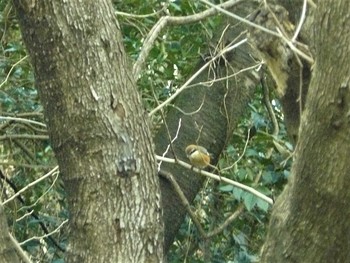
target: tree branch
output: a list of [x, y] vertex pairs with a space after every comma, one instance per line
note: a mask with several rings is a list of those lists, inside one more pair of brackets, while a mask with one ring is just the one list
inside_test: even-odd
[[177, 163], [184, 167], [188, 169], [192, 169], [195, 172], [199, 174], [215, 180], [224, 182], [234, 186], [242, 189], [254, 195], [272, 205], [273, 204], [273, 200], [265, 195], [250, 187], [245, 185], [229, 179], [225, 177], [219, 176], [215, 174], [196, 168], [189, 164], [180, 160], [175, 160], [175, 159], [158, 156], [156, 156], [156, 159], [162, 161], [170, 163]]
[[[138, 58], [133, 67], [133, 73], [137, 80], [138, 79], [143, 65], [150, 51], [151, 50], [156, 39], [162, 30], [168, 25], [180, 25], [198, 22], [199, 21], [214, 15], [218, 13], [218, 10], [213, 7], [209, 9], [197, 14], [186, 16], [181, 17], [165, 16], [161, 18], [153, 27], [146, 38]], [[218, 6], [224, 9], [230, 8], [243, 1], [241, 0], [231, 0]]]

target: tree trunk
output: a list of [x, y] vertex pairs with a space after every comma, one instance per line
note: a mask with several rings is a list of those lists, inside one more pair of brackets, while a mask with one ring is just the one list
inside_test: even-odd
[[9, 235], [9, 231], [6, 219], [6, 216], [2, 205], [0, 203], [0, 232], [1, 230], [0, 239], [0, 256], [1, 262], [6, 263], [15, 263], [20, 262], [20, 260], [18, 256], [15, 248], [11, 240]]
[[43, 104], [51, 140], [60, 168], [62, 178], [65, 184], [70, 212], [70, 230], [67, 262], [162, 262], [163, 226], [161, 215], [159, 182], [156, 171], [153, 145], [146, 114], [143, 109], [123, 47], [119, 27], [109, 0], [89, 1], [24, 1], [14, 0], [20, 22], [24, 40], [28, 49], [34, 69], [37, 87]]
[[262, 252], [262, 262], [350, 262], [350, 257], [350, 219], [350, 182], [349, 178], [350, 164], [348, 160], [350, 155], [350, 139], [349, 135], [350, 125], [349, 115], [350, 111], [350, 68], [348, 59], [350, 55], [350, 22], [348, 15], [350, 8], [350, 2], [346, 0], [338, 1], [319, 1], [316, 11], [314, 23], [315, 41], [315, 63], [304, 113], [302, 117], [300, 136], [295, 155], [295, 160], [290, 181], [282, 195], [277, 200], [271, 219], [268, 237]]
[[[194, 83], [208, 82], [213, 81], [210, 85], [201, 84], [183, 91], [174, 102], [176, 108], [172, 108], [167, 112], [166, 121], [167, 126], [163, 125], [159, 130], [155, 138], [157, 155], [162, 155], [170, 142], [167, 133], [167, 128], [174, 139], [181, 118], [181, 129], [173, 146], [177, 159], [188, 161], [184, 150], [188, 144], [197, 143], [206, 147], [213, 156], [212, 164], [215, 164], [230, 138], [250, 99], [256, 87], [260, 82], [260, 74], [253, 69], [239, 72], [257, 64], [250, 55], [252, 51], [251, 47], [245, 43], [215, 62], [208, 69], [203, 71], [194, 81]], [[165, 254], [171, 245], [186, 214], [186, 210], [169, 182], [165, 179], [161, 178], [162, 202], [164, 210], [165, 236]], [[204, 177], [175, 164], [163, 163], [160, 169], [172, 173], [187, 198], [191, 203], [203, 185]], [[213, 39], [210, 46], [216, 47], [225, 45], [231, 42], [237, 43], [246, 36], [241, 34], [245, 29], [244, 24], [229, 18], [223, 22]], [[238, 5], [231, 11], [246, 16], [257, 6], [253, 3]], [[216, 51], [209, 50], [203, 56], [208, 57]], [[235, 77], [226, 78], [236, 73]], [[170, 150], [168, 157], [173, 157]], [[199, 67], [204, 64], [201, 60]], [[193, 114], [183, 114], [185, 113], [193, 112]]]
[[[274, 36], [254, 27], [250, 27], [250, 42], [265, 62], [276, 84], [276, 94], [281, 103], [284, 115], [284, 119], [290, 139], [295, 143], [297, 142], [300, 124], [300, 116], [305, 104], [308, 87], [310, 80], [310, 64], [296, 55], [286, 42], [279, 37]], [[296, 27], [293, 20], [289, 20], [295, 16], [295, 12], [290, 16], [289, 12], [282, 6], [269, 4], [268, 7], [263, 7], [257, 12], [251, 16], [255, 23], [276, 33], [276, 28], [283, 32], [288, 39], [292, 38]], [[306, 44], [300, 33], [297, 40]], [[302, 52], [308, 53], [307, 49]], [[296, 8], [293, 8], [294, 12]]]

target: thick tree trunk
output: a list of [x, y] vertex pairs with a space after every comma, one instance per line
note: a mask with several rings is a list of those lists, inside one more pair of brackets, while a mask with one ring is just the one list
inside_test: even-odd
[[36, 83], [44, 108], [52, 144], [59, 164], [62, 177], [65, 183], [70, 212], [70, 236], [66, 262], [162, 262], [163, 226], [161, 215], [159, 182], [156, 171], [153, 146], [146, 114], [143, 109], [121, 41], [121, 35], [109, 0], [89, 1], [24, 1], [14, 0], [21, 26], [23, 37], [31, 57], [36, 79]]
[[350, 155], [350, 122], [349, 118], [350, 108], [350, 68], [349, 64], [350, 50], [350, 22], [348, 15], [350, 8], [350, 2], [346, 0], [338, 1], [319, 1], [316, 11], [314, 23], [315, 41], [315, 53], [316, 63], [314, 67], [304, 114], [303, 113], [299, 140], [295, 155], [295, 160], [290, 181], [282, 195], [277, 200], [271, 219], [269, 233], [262, 254], [262, 262], [350, 262], [350, 257], [350, 205], [350, 182], [349, 178], [350, 164], [348, 160]]
[[15, 247], [12, 242], [10, 238], [9, 233], [8, 225], [6, 220], [6, 216], [4, 212], [3, 206], [0, 203], [0, 232], [1, 230], [0, 239], [0, 261], [4, 263], [14, 263], [21, 262], [16, 251]]
[[[167, 133], [167, 127], [172, 137], [176, 135], [180, 119], [181, 119], [181, 128], [173, 147], [177, 158], [186, 161], [185, 147], [190, 144], [197, 143], [206, 147], [214, 157], [212, 161], [214, 165], [231, 136], [251, 97], [256, 87], [260, 82], [260, 74], [253, 69], [239, 72], [258, 63], [250, 56], [252, 50], [249, 45], [245, 43], [215, 62], [194, 80], [195, 83], [206, 83], [213, 81], [210, 85], [201, 84], [190, 88], [181, 93], [174, 103], [176, 107], [169, 110], [166, 117], [167, 126], [161, 127], [155, 138], [157, 154], [162, 155], [170, 142]], [[161, 177], [161, 187], [164, 212], [165, 234], [165, 254], [171, 245], [186, 214], [186, 210], [169, 182]], [[173, 174], [189, 201], [193, 200], [203, 185], [204, 177], [175, 164], [163, 163], [161, 169]], [[217, 31], [217, 35], [212, 41], [212, 47], [224, 46], [231, 42], [236, 43], [246, 37], [242, 32], [246, 29], [243, 24], [235, 20], [226, 19]], [[256, 6], [252, 3], [238, 5], [231, 11], [245, 16], [251, 13]], [[216, 52], [209, 49], [207, 54], [202, 54], [207, 57]], [[168, 155], [173, 158], [171, 150]], [[204, 65], [203, 60], [199, 66]], [[232, 77], [233, 73], [238, 75]], [[183, 114], [188, 113], [193, 112], [193, 114]]]

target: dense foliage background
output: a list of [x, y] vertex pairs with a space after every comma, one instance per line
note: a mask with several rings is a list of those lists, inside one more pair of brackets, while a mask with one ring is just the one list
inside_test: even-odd
[[[1, 1], [0, 6], [0, 38], [1, 43], [0, 66], [0, 172], [1, 202], [5, 202], [5, 208], [11, 232], [36, 262], [63, 262], [63, 254], [67, 244], [67, 230], [64, 224], [68, 218], [64, 188], [57, 171], [52, 171], [57, 164], [52, 151], [45, 126], [45, 121], [35, 87], [33, 73], [22, 40], [16, 17], [10, 1]], [[205, 262], [208, 254], [218, 262], [255, 262], [260, 248], [263, 243], [270, 211], [269, 205], [256, 197], [233, 186], [215, 182], [209, 180], [193, 205], [204, 229], [209, 231], [222, 222], [232, 212], [237, 211], [237, 218], [220, 233], [207, 240], [202, 240], [190, 218], [186, 218], [168, 255], [169, 262]], [[290, 153], [293, 149], [287, 138], [278, 101], [273, 98], [273, 94], [264, 93], [267, 82], [258, 86], [244, 117], [235, 131], [229, 144], [221, 157], [218, 165], [220, 169], [231, 168], [223, 171], [221, 175], [253, 187], [265, 194], [274, 198], [279, 194], [288, 177], [291, 163]], [[147, 65], [138, 82], [146, 108], [150, 110], [174, 92], [178, 86], [190, 76], [214, 35], [221, 18], [217, 16], [196, 24], [169, 27], [159, 38], [147, 61]], [[160, 17], [166, 14], [181, 16], [192, 14], [205, 9], [203, 5], [189, 1], [150, 1], [131, 0], [127, 1], [114, 1], [117, 10], [124, 12], [116, 14], [122, 27], [125, 47], [132, 60], [136, 59], [144, 38]], [[274, 126], [266, 107], [264, 96], [271, 96], [270, 102], [278, 122], [279, 130]], [[152, 121], [155, 131], [161, 118], [155, 114]], [[26, 189], [12, 200], [6, 201], [23, 188]], [[35, 184], [32, 183], [51, 171], [46, 178]]]

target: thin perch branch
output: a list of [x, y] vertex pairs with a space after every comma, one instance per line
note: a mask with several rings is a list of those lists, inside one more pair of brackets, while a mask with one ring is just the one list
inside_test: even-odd
[[272, 205], [274, 203], [272, 199], [252, 188], [243, 184], [237, 182], [229, 179], [225, 177], [219, 176], [215, 174], [196, 168], [189, 164], [180, 160], [176, 160], [171, 158], [163, 157], [156, 155], [156, 159], [160, 161], [163, 161], [171, 163], [177, 163], [186, 168], [191, 169], [196, 172], [200, 174], [218, 181], [222, 181], [229, 184], [242, 189], [246, 191], [251, 193], [261, 199]]

